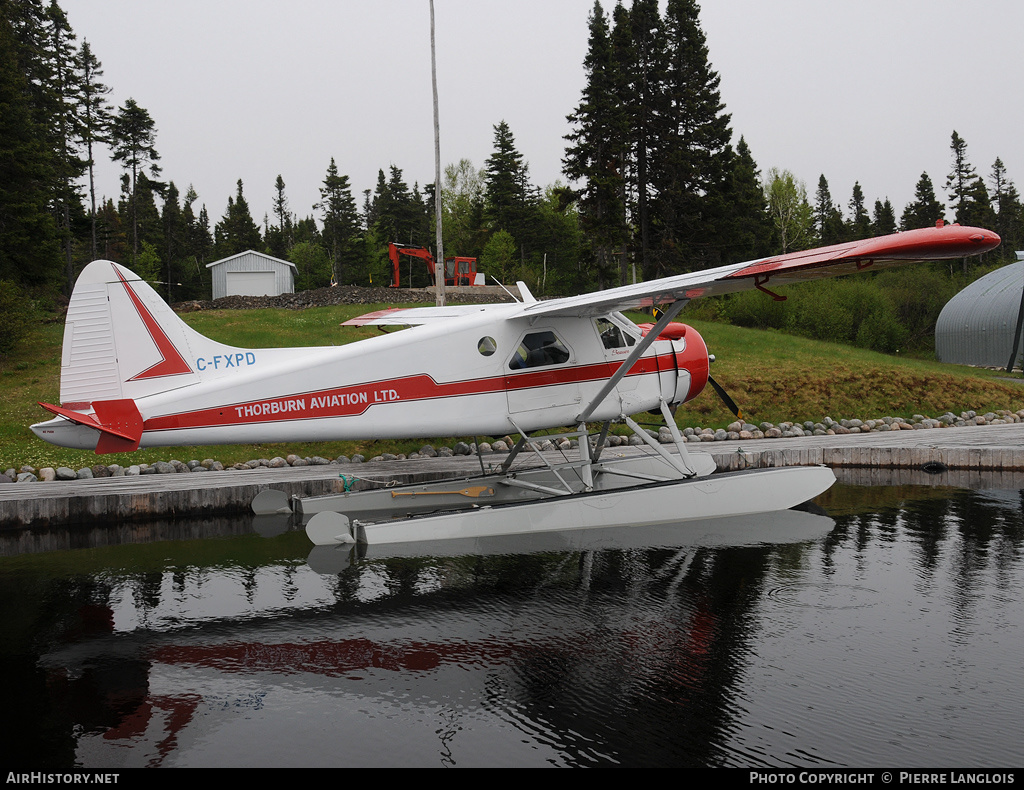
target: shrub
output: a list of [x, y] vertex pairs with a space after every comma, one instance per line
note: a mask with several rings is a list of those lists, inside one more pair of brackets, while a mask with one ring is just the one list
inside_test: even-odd
[[16, 283], [6, 280], [0, 280], [0, 356], [6, 355], [28, 332], [32, 322], [34, 312], [32, 303], [28, 297]]

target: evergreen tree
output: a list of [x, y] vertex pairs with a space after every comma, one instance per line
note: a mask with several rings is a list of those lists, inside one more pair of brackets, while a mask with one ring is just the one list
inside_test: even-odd
[[996, 212], [993, 207], [988, 191], [983, 179], [978, 175], [970, 185], [967, 194], [967, 200], [963, 208], [962, 224], [978, 227], [990, 228], [995, 227], [997, 220]]
[[894, 209], [888, 198], [883, 201], [876, 200], [875, 202], [872, 223], [872, 236], [882, 236], [892, 234], [897, 232], [897, 228]]
[[506, 230], [521, 247], [526, 233], [526, 223], [529, 211], [528, 168], [521, 153], [517, 150], [512, 132], [504, 120], [494, 127], [494, 152], [485, 162], [485, 215], [491, 231]]
[[248, 250], [261, 251], [262, 245], [259, 229], [252, 219], [248, 205], [243, 193], [243, 183], [240, 178], [237, 183], [237, 190], [234, 199], [229, 197], [226, 211], [221, 221], [214, 227], [214, 242], [216, 255], [222, 259]]
[[209, 217], [205, 204], [200, 208], [199, 215], [195, 214], [193, 205], [198, 199], [198, 195], [191, 183], [183, 199], [182, 214], [185, 229], [184, 256], [194, 262], [195, 272], [189, 271], [189, 281], [193, 283], [194, 288], [200, 287], [205, 271], [205, 264], [211, 261], [213, 253], [213, 240], [209, 221]]
[[348, 176], [340, 174], [332, 157], [322, 187], [320, 188], [321, 200], [315, 207], [322, 210], [323, 238], [332, 263], [332, 280], [337, 283], [341, 283], [348, 267], [358, 262], [355, 255], [359, 231], [359, 219], [356, 204], [351, 192]]
[[48, 45], [46, 51], [46, 59], [50, 76], [48, 96], [51, 100], [49, 137], [55, 154], [56, 176], [54, 195], [54, 210], [64, 250], [65, 292], [70, 295], [74, 279], [72, 252], [72, 211], [80, 206], [76, 180], [85, 170], [85, 162], [78, 157], [77, 147], [81, 134], [81, 126], [76, 108], [78, 91], [77, 54], [74, 47], [75, 35], [72, 31], [65, 15], [55, 1], [51, 1], [46, 13]]
[[620, 171], [620, 192], [619, 199], [623, 212], [622, 221], [625, 235], [618, 252], [620, 285], [631, 274], [636, 281], [636, 260], [631, 251], [636, 247], [633, 237], [636, 225], [637, 208], [636, 171], [630, 109], [634, 99], [631, 82], [634, 70], [633, 65], [636, 60], [630, 12], [617, 0], [612, 16], [612, 27], [610, 32], [611, 70], [610, 90], [614, 102], [618, 109], [621, 128], [618, 135], [610, 142], [618, 149], [616, 153]]
[[[595, 2], [590, 18], [590, 35], [587, 55], [584, 64], [587, 81], [580, 104], [568, 118], [575, 130], [565, 137], [570, 143], [563, 160], [563, 171], [570, 180], [584, 182], [572, 195], [578, 201], [581, 225], [590, 242], [593, 261], [599, 272], [610, 272], [618, 251], [626, 241], [624, 169], [623, 155], [628, 131], [624, 109], [617, 95], [615, 67], [608, 21], [599, 2]], [[625, 265], [620, 265], [619, 284], [625, 284], [627, 275]]]
[[103, 259], [118, 261], [127, 260], [128, 236], [123, 226], [124, 217], [115, 205], [113, 199], [108, 198], [100, 207], [97, 219], [97, 233], [99, 254]]
[[1012, 259], [1013, 253], [1024, 245], [1024, 207], [1022, 207], [1020, 196], [1014, 184], [1008, 177], [1005, 166], [998, 156], [992, 167], [990, 178], [992, 203], [995, 209], [996, 217], [994, 229], [1000, 236], [1003, 243], [997, 251], [1001, 251], [1003, 259]]
[[182, 273], [183, 267], [180, 259], [183, 253], [186, 234], [184, 218], [179, 201], [179, 191], [172, 180], [165, 190], [162, 217], [164, 238], [163, 255], [166, 279], [165, 283], [166, 299], [169, 303], [174, 301], [174, 295], [178, 293], [175, 289], [182, 286]]
[[288, 200], [285, 194], [285, 183], [280, 173], [275, 181], [272, 209], [277, 224], [266, 229], [265, 240], [271, 254], [281, 259], [287, 260], [288, 251], [294, 242], [292, 235], [292, 220], [288, 205]]
[[163, 283], [166, 272], [163, 267], [165, 250], [164, 225], [157, 203], [157, 196], [166, 197], [167, 184], [151, 181], [144, 171], [140, 171], [135, 194], [128, 198], [132, 207], [134, 220], [141, 257], [144, 242], [148, 247], [148, 265], [152, 270], [149, 279]]
[[651, 165], [658, 153], [658, 142], [664, 133], [663, 118], [663, 90], [666, 66], [666, 55], [662, 22], [658, 12], [658, 0], [634, 0], [628, 14], [633, 59], [629, 66], [627, 79], [631, 98], [626, 104], [632, 136], [632, 149], [635, 172], [636, 225], [638, 229], [641, 261], [645, 279], [656, 277], [661, 267], [652, 254]]
[[855, 182], [849, 206], [851, 214], [849, 229], [850, 238], [857, 240], [872, 237], [871, 220], [866, 208], [866, 204], [863, 192], [859, 182]]
[[816, 191], [814, 214], [814, 223], [820, 244], [827, 246], [839, 243], [846, 238], [846, 228], [841, 209], [833, 203], [829, 186], [823, 173], [819, 178], [818, 187]]
[[966, 219], [970, 211], [971, 195], [978, 177], [973, 168], [968, 162], [966, 152], [967, 144], [954, 129], [951, 140], [951, 150], [953, 158], [953, 168], [947, 178], [946, 187], [949, 192], [949, 198], [953, 206], [954, 214], [954, 221], [961, 224], [968, 224]]
[[41, 0], [3, 0], [1, 19], [9, 23], [14, 42], [15, 69], [24, 77], [25, 95], [29, 101], [33, 118], [39, 129], [40, 136], [51, 153], [55, 150], [50, 134], [52, 130], [52, 121], [55, 115], [55, 95], [51, 88], [54, 79], [53, 62], [50, 52], [52, 41], [48, 11], [43, 6]]
[[97, 213], [94, 168], [95, 164], [94, 147], [97, 143], [107, 143], [109, 139], [109, 130], [112, 118], [107, 97], [111, 90], [99, 80], [104, 76], [100, 61], [93, 55], [89, 42], [84, 40], [78, 56], [78, 68], [80, 81], [78, 101], [81, 139], [85, 148], [90, 206], [91, 237], [90, 242], [90, 259], [95, 260], [98, 254], [97, 229]]
[[25, 7], [10, 0], [0, 0], [0, 278], [23, 284], [36, 285], [51, 281], [59, 270], [59, 255], [56, 244], [56, 229], [48, 209], [54, 170], [52, 157], [45, 144], [46, 137], [31, 104], [30, 78], [25, 69], [25, 60], [11, 19]]
[[160, 169], [156, 162], [161, 158], [155, 147], [155, 124], [148, 111], [138, 105], [133, 98], [129, 98], [123, 107], [119, 108], [111, 126], [110, 133], [113, 162], [123, 162], [131, 174], [131, 191], [130, 208], [132, 219], [132, 252], [133, 262], [139, 251], [138, 212], [137, 208], [138, 198], [137, 188], [139, 172], [149, 164], [151, 174], [159, 175]]
[[915, 188], [915, 200], [907, 205], [901, 217], [900, 230], [909, 230], [934, 226], [938, 220], [942, 219], [946, 207], [937, 200], [932, 182], [927, 173], [923, 172]]
[[699, 23], [699, 9], [695, 0], [668, 0], [663, 26], [666, 63], [662, 78], [660, 132], [654, 148], [658, 154], [651, 162], [651, 188], [656, 197], [657, 221], [655, 226], [661, 262], [660, 270], [677, 271], [684, 268], [704, 268], [720, 264], [719, 229], [726, 221], [727, 208], [725, 194], [732, 152], [729, 146], [731, 137], [730, 120], [720, 96], [720, 78], [710, 65], [706, 39]]
[[379, 170], [377, 185], [367, 213], [367, 227], [374, 230], [377, 237], [385, 243], [392, 242], [429, 247], [433, 236], [430, 229], [425, 206], [422, 197], [410, 191], [404, 179], [402, 170], [391, 164], [390, 169], [390, 178], [386, 178], [383, 170]]
[[212, 251], [212, 239], [210, 235], [208, 219], [205, 207], [201, 209], [199, 217], [195, 213], [193, 206], [198, 197], [194, 187], [190, 184], [183, 199], [181, 210], [181, 231], [183, 235], [181, 243], [180, 263], [181, 267], [180, 280], [183, 285], [182, 299], [197, 299], [210, 297], [205, 282], [205, 264], [208, 260]]
[[720, 231], [720, 248], [725, 262], [735, 262], [764, 257], [769, 254], [772, 231], [758, 169], [745, 139], [741, 136], [730, 162], [728, 187], [725, 200], [730, 209]]

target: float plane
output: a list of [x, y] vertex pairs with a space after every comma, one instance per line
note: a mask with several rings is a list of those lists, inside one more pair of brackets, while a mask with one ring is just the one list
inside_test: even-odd
[[[755, 288], [779, 300], [773, 288], [801, 281], [917, 262], [978, 255], [996, 247], [1001, 241], [991, 230], [940, 223], [933, 227], [723, 266], [577, 296], [538, 301], [521, 282], [519, 303], [383, 310], [345, 323], [408, 328], [337, 347], [246, 349], [223, 345], [192, 330], [136, 273], [108, 260], [93, 261], [81, 273], [70, 301], [63, 342], [59, 405], [41, 403], [55, 418], [31, 426], [37, 436], [56, 445], [108, 453], [133, 451], [141, 447], [460, 436], [518, 436], [516, 445], [497, 471], [474, 478], [375, 491], [354, 491], [294, 501], [277, 491], [262, 492], [252, 506], [259, 513], [300, 512], [314, 543], [391, 542], [557, 530], [576, 525], [654, 524], [782, 510], [809, 500], [832, 485], [835, 475], [826, 467], [793, 467], [712, 474], [716, 467], [708, 454], [689, 452], [673, 418], [675, 407], [696, 397], [712, 379], [707, 345], [694, 329], [674, 320], [689, 300]], [[536, 449], [536, 432], [567, 428], [563, 435], [577, 438], [580, 458], [542, 465], [530, 471], [512, 471], [512, 461], [524, 450]], [[651, 450], [647, 456], [601, 461], [603, 440], [612, 421], [626, 424]], [[676, 442], [671, 453], [633, 420], [634, 414], [660, 411]], [[636, 326], [622, 312], [663, 306], [654, 325]], [[599, 426], [597, 441], [590, 438], [588, 424]]]

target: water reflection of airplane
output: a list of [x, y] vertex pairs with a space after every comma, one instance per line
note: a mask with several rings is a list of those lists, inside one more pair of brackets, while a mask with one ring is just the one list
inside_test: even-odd
[[[823, 467], [748, 470], [710, 475], [715, 465], [688, 450], [673, 417], [674, 406], [694, 399], [710, 381], [708, 349], [698, 332], [673, 320], [693, 298], [755, 289], [782, 299], [767, 287], [907, 263], [982, 254], [1000, 243], [991, 230], [940, 226], [719, 267], [578, 296], [539, 302], [521, 283], [522, 303], [479, 306], [414, 308], [364, 316], [358, 323], [414, 328], [339, 347], [242, 349], [221, 345], [192, 330], [135, 274], [111, 261], [94, 261], [82, 271], [69, 304], [62, 357], [60, 405], [41, 404], [56, 417], [31, 427], [39, 437], [58, 445], [110, 453], [154, 446], [444, 436], [519, 436], [499, 473], [463, 485], [390, 492], [390, 499], [337, 498], [310, 519], [306, 531], [315, 543], [392, 542], [551, 530], [570, 524], [610, 526], [782, 510], [813, 498], [833, 484], [835, 475]], [[509, 465], [524, 450], [534, 449], [538, 431], [565, 428], [581, 449], [578, 457], [529, 474], [512, 473]], [[623, 423], [658, 456], [653, 462], [618, 464], [601, 460], [603, 440], [612, 421]], [[671, 433], [677, 453], [669, 453], [632, 419], [634, 414], [659, 411]], [[620, 311], [668, 305], [654, 324], [643, 331]], [[272, 512], [292, 505], [287, 497], [253, 502], [258, 512]], [[588, 422], [602, 426], [595, 448], [590, 450]], [[352, 506], [361, 514], [356, 519], [341, 511]]]
[[[171, 765], [189, 761], [192, 744], [214, 751], [226, 725], [209, 707], [251, 719], [298, 693], [306, 721], [327, 715], [333, 726], [302, 731], [303, 749], [291, 755], [277, 753], [278, 764], [386, 764], [383, 757], [359, 750], [374, 737], [373, 719], [379, 705], [396, 728], [396, 683], [434, 762], [446, 751], [440, 735], [432, 748], [422, 722], [454, 710], [456, 729], [482, 725], [522, 728], [523, 733], [509, 740], [531, 764], [574, 763], [573, 751], [602, 750], [601, 738], [588, 735], [567, 746], [586, 721], [554, 722], [578, 713], [550, 703], [549, 695], [572, 696], [583, 686], [608, 686], [607, 699], [619, 699], [619, 716], [639, 715], [658, 703], [636, 689], [653, 686], [672, 696], [670, 715], [696, 715], [689, 698], [714, 692], [723, 675], [706, 681], [708, 660], [736, 649], [717, 622], [721, 614], [702, 588], [713, 574], [718, 550], [761, 542], [783, 544], [818, 540], [834, 526], [830, 518], [797, 511], [760, 516], [759, 531], [741, 519], [688, 524], [682, 531], [636, 528], [528, 536], [514, 542], [480, 539], [471, 548], [488, 556], [456, 556], [458, 543], [437, 543], [446, 556], [398, 557], [374, 546], [351, 568], [317, 560], [321, 577], [340, 598], [315, 608], [300, 598], [292, 603], [292, 617], [277, 608], [254, 614], [245, 604], [269, 595], [251, 587], [232, 599], [221, 584], [201, 583], [206, 598], [217, 596], [216, 606], [187, 590], [171, 595], [164, 613], [150, 612], [130, 632], [112, 633], [115, 620], [133, 620], [131, 613], [108, 615], [109, 633], [67, 643], [43, 656], [40, 663], [64, 698], [95, 694], [108, 712], [104, 727], [88, 727], [76, 736], [82, 764]], [[366, 591], [383, 584], [393, 591], [375, 604]], [[761, 569], [767, 555], [756, 551], [741, 556]], [[644, 748], [679, 749], [673, 739], [663, 738]], [[625, 594], [588, 596], [608, 583]], [[473, 761], [464, 744], [455, 742], [459, 762]], [[259, 766], [268, 755], [249, 752], [246, 764]], [[346, 580], [336, 587], [332, 575], [341, 572]], [[690, 574], [699, 552], [700, 574]], [[578, 589], [584, 596], [551, 592]], [[481, 710], [484, 698], [494, 707]]]

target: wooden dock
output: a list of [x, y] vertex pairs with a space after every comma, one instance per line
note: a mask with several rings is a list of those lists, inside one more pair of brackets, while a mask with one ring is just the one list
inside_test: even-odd
[[[267, 488], [279, 489], [290, 495], [311, 496], [343, 491], [346, 482], [340, 475], [371, 481], [409, 483], [474, 475], [481, 470], [476, 455], [455, 457], [351, 464], [118, 477], [65, 481], [0, 484], [0, 529], [226, 515], [245, 513], [256, 494]], [[831, 436], [715, 442], [687, 445], [695, 451], [711, 452], [721, 470], [821, 464], [833, 468], [842, 482], [865, 484], [907, 484], [1024, 489], [1024, 423]], [[615, 456], [649, 452], [641, 447], [608, 447], [604, 453]], [[498, 465], [504, 456], [496, 453], [484, 459]]]

